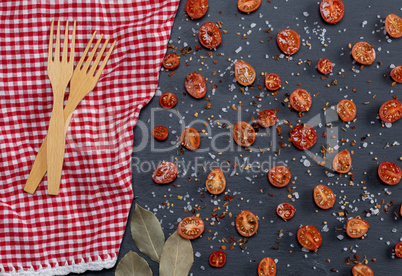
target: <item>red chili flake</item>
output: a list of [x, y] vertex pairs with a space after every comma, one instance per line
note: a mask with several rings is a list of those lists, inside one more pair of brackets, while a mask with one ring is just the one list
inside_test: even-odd
[[277, 126], [276, 129], [278, 133], [279, 137], [282, 133], [282, 127], [281, 126]]
[[213, 63], [216, 64], [217, 64], [217, 60], [214, 60]]
[[185, 65], [188, 66], [189, 66], [188, 62], [186, 62]]
[[268, 193], [272, 198], [274, 195], [275, 194], [269, 193]]
[[176, 71], [173, 71], [169, 74], [167, 75], [170, 77], [176, 73]]
[[165, 202], [162, 202], [161, 206], [162, 204], [162, 206], [166, 205], [166, 201], [163, 201]]

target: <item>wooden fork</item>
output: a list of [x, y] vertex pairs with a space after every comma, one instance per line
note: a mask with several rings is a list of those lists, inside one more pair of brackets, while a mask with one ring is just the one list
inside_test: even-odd
[[53, 89], [53, 108], [50, 120], [48, 132], [47, 160], [49, 160], [47, 169], [48, 171], [48, 188], [49, 194], [55, 195], [59, 189], [65, 149], [65, 144], [63, 104], [65, 91], [73, 73], [74, 65], [75, 31], [76, 25], [74, 21], [74, 24], [69, 61], [67, 57], [68, 43], [68, 22], [67, 20], [64, 38], [62, 57], [60, 61], [60, 19], [57, 26], [56, 45], [53, 59], [53, 33], [54, 21], [52, 21], [50, 34], [47, 72]]
[[[65, 132], [67, 132], [68, 126], [73, 112], [76, 108], [81, 100], [94, 88], [115, 46], [116, 40], [111, 46], [106, 56], [99, 67], [98, 72], [96, 69], [109, 42], [109, 38], [107, 39], [93, 64], [89, 70], [88, 69], [99, 45], [103, 35], [101, 35], [87, 60], [82, 68], [81, 67], [86, 57], [96, 33], [94, 32], [80, 60], [75, 69], [70, 82], [70, 94], [65, 108], [64, 109], [64, 114]], [[45, 138], [35, 160], [28, 179], [23, 190], [33, 195], [46, 172], [47, 166], [47, 158], [46, 154], [47, 144], [47, 138]]]

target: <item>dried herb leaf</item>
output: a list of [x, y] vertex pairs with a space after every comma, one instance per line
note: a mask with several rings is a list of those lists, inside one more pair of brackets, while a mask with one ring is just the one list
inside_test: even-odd
[[159, 270], [160, 276], [187, 276], [194, 262], [193, 251], [192, 245], [190, 241], [182, 238], [176, 231], [167, 240], [163, 248], [160, 260], [160, 268]]
[[149, 266], [145, 259], [141, 257], [136, 253], [132, 251], [131, 251], [126, 254], [118, 264], [116, 268], [115, 275], [116, 276], [129, 276], [127, 275], [136, 276], [151, 276], [153, 275], [152, 271]]
[[132, 237], [136, 245], [140, 251], [146, 255], [155, 262], [159, 262], [160, 257], [165, 240], [165, 237], [160, 224], [158, 220], [155, 215], [151, 212], [143, 208], [136, 204], [136, 207], [133, 213], [130, 225], [131, 225], [131, 229]]

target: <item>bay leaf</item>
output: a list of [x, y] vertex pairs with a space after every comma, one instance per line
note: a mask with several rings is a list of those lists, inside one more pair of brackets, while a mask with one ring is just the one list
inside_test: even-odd
[[146, 260], [138, 255], [138, 254], [132, 251], [131, 251], [126, 254], [118, 264], [116, 268], [115, 275], [116, 276], [152, 276], [153, 274]]
[[168, 238], [163, 248], [160, 260], [160, 265], [159, 272], [160, 276], [187, 276], [192, 266], [194, 261], [193, 250], [191, 242], [181, 237], [176, 231]]
[[136, 204], [136, 206], [131, 219], [131, 231], [132, 237], [135, 243], [139, 250], [150, 258], [154, 261], [159, 263], [160, 256], [165, 242], [165, 237], [158, 219], [153, 213], [147, 210]]

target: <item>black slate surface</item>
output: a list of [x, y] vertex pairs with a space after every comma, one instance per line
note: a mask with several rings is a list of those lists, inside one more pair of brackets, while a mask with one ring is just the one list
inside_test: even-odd
[[[402, 16], [402, 3], [397, 0], [378, 1], [374, 0], [344, 1], [346, 12], [341, 22], [335, 25], [326, 24], [320, 17], [318, 1], [282, 0], [262, 1], [261, 8], [249, 15], [238, 12], [236, 1], [210, 1], [208, 15], [198, 20], [190, 20], [184, 12], [185, 1], [181, 1], [173, 28], [170, 43], [176, 47], [190, 46], [194, 51], [182, 57], [176, 73], [169, 78], [169, 72], [161, 72], [159, 85], [162, 92], [172, 92], [178, 96], [178, 104], [172, 111], [160, 110], [158, 95], [144, 108], [134, 131], [133, 184], [136, 198], [134, 202], [153, 211], [161, 221], [166, 237], [175, 231], [179, 218], [192, 214], [184, 211], [188, 206], [205, 205], [200, 201], [202, 193], [207, 207], [199, 211], [200, 217], [209, 218], [214, 208], [220, 207], [217, 213], [222, 213], [223, 195], [213, 197], [205, 191], [204, 181], [210, 170], [194, 169], [195, 163], [230, 161], [230, 170], [226, 173], [228, 194], [237, 194], [227, 207], [233, 215], [211, 225], [211, 220], [206, 221], [206, 230], [203, 237], [192, 242], [195, 255], [191, 275], [256, 275], [258, 263], [263, 257], [269, 256], [277, 260], [277, 275], [351, 275], [352, 265], [345, 265], [346, 259], [357, 253], [362, 260], [367, 255], [368, 264], [376, 275], [400, 275], [402, 260], [392, 258], [393, 247], [401, 239], [402, 219], [395, 216], [401, 202], [401, 185], [387, 186], [380, 181], [377, 175], [378, 163], [387, 160], [401, 165], [399, 143], [401, 128], [401, 122], [394, 123], [392, 127], [384, 127], [376, 115], [380, 105], [401, 92], [401, 85], [391, 86], [392, 80], [388, 77], [391, 65], [402, 64], [402, 39], [389, 39], [384, 33], [384, 19], [390, 12]], [[257, 111], [279, 108], [278, 117], [282, 127], [282, 140], [275, 132], [262, 136], [265, 131], [261, 128], [252, 153], [234, 145], [230, 129], [223, 129], [214, 122], [218, 120], [229, 125], [241, 120], [249, 121], [258, 116]], [[279, 189], [269, 185], [265, 171], [238, 170], [238, 175], [230, 176], [235, 162], [245, 162], [244, 158], [264, 164], [265, 170], [273, 164], [287, 163], [291, 170], [294, 183], [288, 184], [300, 197], [293, 202], [289, 198], [287, 188]], [[330, 168], [317, 166], [311, 156], [321, 156], [320, 147], [327, 144], [352, 151], [354, 186], [349, 185], [350, 177], [331, 174]], [[232, 224], [238, 212], [247, 209], [259, 216], [260, 227], [257, 234], [249, 239], [245, 250], [221, 243], [220, 239], [241, 238]], [[284, 119], [295, 125], [298, 121], [316, 126], [319, 142], [308, 152], [301, 151], [292, 146], [288, 147], [289, 127], [283, 124]], [[195, 51], [198, 40], [193, 34], [203, 22], [223, 21], [223, 41], [210, 58], [206, 49]], [[286, 26], [296, 30], [302, 39], [302, 48], [290, 60], [273, 58], [281, 53], [276, 43], [276, 34]], [[323, 243], [317, 253], [302, 251], [295, 235], [300, 225], [310, 224], [322, 230], [326, 221], [329, 231], [322, 231]], [[300, 84], [313, 95], [319, 93], [313, 100], [312, 109], [300, 118], [281, 103]], [[151, 180], [152, 169], [163, 160], [175, 158], [181, 163], [179, 178], [174, 182], [177, 186], [156, 184]], [[204, 99], [198, 100], [184, 94], [184, 79], [187, 74], [196, 70], [207, 79], [207, 97], [213, 98], [210, 110], [203, 109], [208, 102]], [[338, 218], [337, 212], [346, 210], [351, 218], [360, 215], [369, 222], [370, 228], [365, 239], [354, 240], [347, 237], [344, 230], [334, 231], [343, 227], [346, 221]], [[181, 154], [176, 145], [181, 129], [193, 123], [195, 128], [207, 132], [202, 138], [200, 150]], [[254, 89], [247, 89], [243, 95], [238, 84], [234, 80], [232, 62], [240, 58], [252, 65], [257, 73]], [[375, 63], [360, 70], [360, 65], [353, 63], [348, 44], [352, 45], [361, 40], [374, 44], [378, 57]], [[342, 123], [329, 108], [324, 116], [324, 105], [334, 106], [345, 97], [353, 99], [357, 107], [357, 121], [349, 124]], [[319, 183], [330, 186], [338, 198], [331, 210], [319, 210], [313, 201], [312, 190]], [[263, 86], [262, 72], [275, 72], [282, 78], [282, 88], [276, 96], [257, 86]], [[131, 249], [147, 259], [155, 275], [158, 275], [158, 265], [138, 251], [132, 239], [128, 224], [121, 248], [119, 260]], [[227, 245], [227, 264], [219, 270], [208, 265], [208, 255], [222, 245]], [[287, 222], [282, 221], [274, 211], [280, 202], [291, 202], [297, 210], [294, 218]], [[316, 61], [325, 57], [335, 63], [334, 72], [324, 81], [315, 68]], [[150, 135], [152, 126], [165, 125], [171, 131], [166, 142], [156, 142]], [[366, 216], [364, 212], [383, 200], [395, 203], [386, 214], [382, 208], [379, 215]], [[114, 275], [115, 268], [98, 272], [87, 272], [81, 275]], [[279, 149], [278, 140], [286, 144], [279, 154], [275, 154], [275, 148]], [[258, 149], [270, 147], [270, 140], [273, 144], [270, 152], [260, 153]], [[232, 104], [238, 108], [240, 100], [243, 105], [240, 112], [232, 109]], [[305, 167], [303, 156], [311, 163], [311, 167]], [[283, 229], [280, 245], [275, 242]], [[364, 191], [370, 196], [364, 200], [361, 195]], [[181, 122], [177, 115], [177, 109], [183, 117]], [[336, 79], [338, 84], [326, 87]], [[213, 83], [219, 87], [212, 93]], [[160, 205], [165, 201], [174, 206]], [[343, 240], [338, 240], [337, 235], [343, 235]], [[183, 161], [188, 171], [185, 175]], [[327, 138], [321, 137], [326, 130]], [[356, 146], [350, 145], [356, 139]], [[311, 67], [306, 63], [311, 59]], [[215, 76], [211, 71], [219, 71]], [[271, 28], [270, 34], [264, 31]], [[310, 50], [305, 41], [311, 44]], [[344, 144], [341, 138], [348, 139]], [[333, 128], [326, 127], [329, 122]]]

